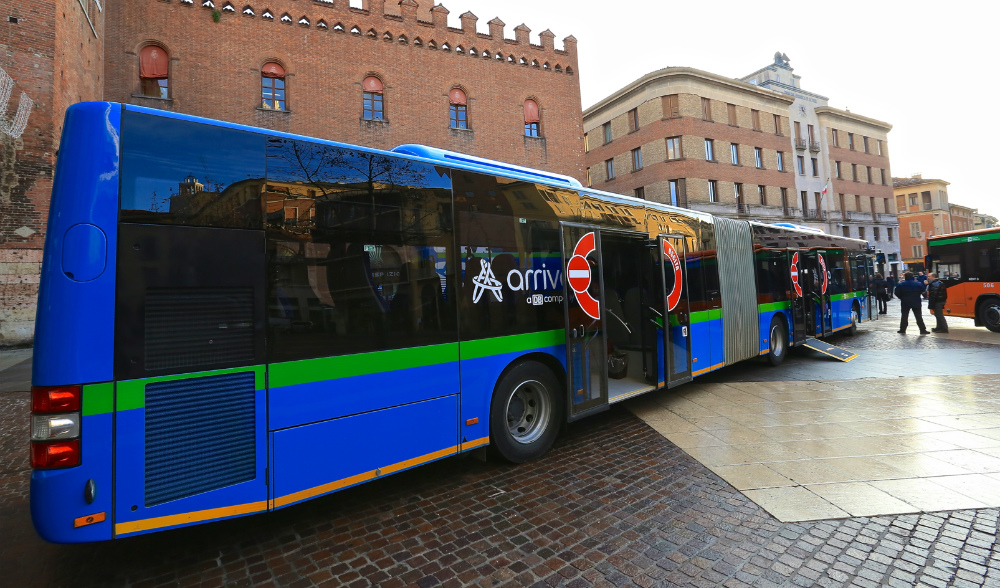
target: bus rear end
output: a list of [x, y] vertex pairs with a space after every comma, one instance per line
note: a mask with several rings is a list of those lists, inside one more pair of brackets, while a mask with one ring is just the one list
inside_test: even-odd
[[48, 542], [71, 543], [112, 539], [112, 434], [114, 313], [119, 177], [120, 106], [107, 103], [80, 103], [67, 110], [56, 167], [41, 275], [33, 360], [31, 431], [31, 512], [36, 529]]

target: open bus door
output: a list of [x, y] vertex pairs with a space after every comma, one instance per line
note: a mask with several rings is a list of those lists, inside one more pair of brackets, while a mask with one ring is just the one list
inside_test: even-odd
[[565, 314], [567, 354], [568, 420], [573, 421], [588, 415], [605, 410], [609, 407], [607, 366], [608, 362], [607, 339], [602, 318], [606, 313], [604, 299], [600, 232], [599, 227], [562, 223], [562, 254], [564, 266]]
[[660, 319], [663, 349], [664, 383], [668, 389], [692, 380], [690, 312], [686, 271], [686, 252], [684, 236], [665, 235], [659, 238], [658, 247], [658, 259], [663, 288], [659, 302]]
[[829, 283], [826, 261], [826, 250], [809, 250], [805, 255], [806, 263], [800, 274], [800, 281], [806, 301], [805, 305], [807, 318], [806, 334], [816, 337], [822, 337], [832, 333], [832, 304], [828, 293]]
[[791, 305], [793, 344], [801, 344], [807, 337], [806, 327], [807, 321], [807, 295], [803, 286], [804, 280], [803, 269], [805, 265], [805, 250], [789, 249], [787, 253], [792, 286], [791, 297]]

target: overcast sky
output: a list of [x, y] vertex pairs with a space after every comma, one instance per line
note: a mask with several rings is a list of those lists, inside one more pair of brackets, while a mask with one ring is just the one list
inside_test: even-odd
[[449, 25], [459, 27], [458, 15], [471, 10], [478, 18], [479, 32], [488, 32], [487, 22], [496, 16], [506, 23], [506, 37], [514, 38], [513, 28], [524, 22], [531, 30], [531, 42], [538, 43], [537, 34], [549, 28], [556, 36], [557, 49], [570, 33], [578, 39], [582, 107], [586, 108], [648, 72], [670, 66], [689, 66], [730, 77], [742, 77], [772, 62], [775, 51], [786, 53], [804, 89], [829, 97], [829, 105], [893, 124], [888, 141], [892, 176], [905, 177], [915, 173], [948, 181], [950, 201], [1000, 217], [1000, 191], [994, 183], [981, 181], [986, 171], [998, 166], [996, 141], [1000, 138], [998, 59], [997, 27], [1000, 22], [1000, 1], [844, 0], [833, 2], [780, 2], [643, 0], [437, 0], [450, 10]]

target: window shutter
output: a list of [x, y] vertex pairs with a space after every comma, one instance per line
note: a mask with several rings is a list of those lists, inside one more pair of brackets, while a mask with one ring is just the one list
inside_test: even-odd
[[524, 103], [524, 120], [525, 124], [536, 123], [540, 122], [538, 103], [532, 100], [526, 100]]
[[262, 68], [261, 73], [263, 77], [272, 78], [278, 78], [283, 79], [285, 76], [285, 71], [278, 63], [266, 63]]
[[736, 105], [732, 104], [727, 104], [728, 114], [729, 119], [728, 124], [735, 126], [737, 125]]
[[147, 46], [140, 51], [140, 77], [146, 79], [168, 79], [168, 66], [169, 58], [165, 50], [157, 46]]
[[668, 95], [663, 97], [663, 106], [664, 116], [670, 118], [679, 117], [679, 102], [678, 95]]
[[449, 93], [449, 100], [451, 105], [462, 106], [466, 106], [467, 102], [467, 98], [465, 92], [458, 88], [453, 88]]

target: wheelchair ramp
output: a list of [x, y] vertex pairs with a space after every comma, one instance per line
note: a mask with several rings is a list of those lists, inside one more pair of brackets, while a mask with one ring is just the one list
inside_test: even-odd
[[815, 338], [808, 338], [804, 341], [803, 346], [814, 350], [844, 362], [857, 358], [858, 354], [852, 352], [835, 346]]

